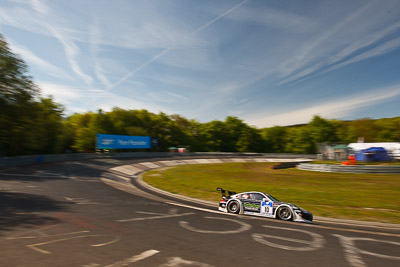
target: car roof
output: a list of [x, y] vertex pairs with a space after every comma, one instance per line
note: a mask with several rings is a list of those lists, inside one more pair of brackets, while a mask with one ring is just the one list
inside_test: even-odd
[[269, 195], [263, 192], [257, 191], [246, 191], [248, 192], [243, 192], [236, 194], [238, 195], [243, 194], [258, 193], [266, 195]]

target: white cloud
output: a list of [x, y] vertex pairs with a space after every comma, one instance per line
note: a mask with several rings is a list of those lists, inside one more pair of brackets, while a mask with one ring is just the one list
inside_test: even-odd
[[361, 8], [355, 12], [348, 15], [344, 18], [340, 20], [336, 24], [329, 28], [326, 28], [322, 31], [316, 36], [299, 47], [301, 48], [296, 51], [296, 56], [290, 58], [286, 61], [282, 63], [282, 70], [286, 70], [281, 74], [286, 77], [291, 75], [299, 70], [308, 64], [318, 56], [319, 57], [321, 56], [322, 52], [326, 52], [327, 48], [325, 45], [326, 43], [332, 50], [337, 48], [331, 45], [336, 45], [336, 42], [332, 42], [332, 39], [336, 38], [351, 24], [364, 13], [370, 7], [372, 2], [365, 5]]
[[337, 64], [326, 70], [321, 73], [325, 73], [336, 69], [341, 68], [347, 65], [354, 63], [374, 57], [380, 56], [393, 51], [393, 50], [400, 49], [400, 37], [393, 39], [386, 42], [378, 46], [351, 58], [339, 64]]
[[246, 122], [251, 125], [254, 125], [260, 128], [265, 127], [270, 127], [276, 125], [292, 125], [302, 123], [306, 123], [310, 121], [315, 114], [327, 118], [339, 118], [350, 114], [356, 110], [365, 107], [370, 106], [387, 101], [395, 97], [400, 97], [400, 84], [394, 86], [383, 88], [377, 88], [371, 91], [346, 96], [345, 98], [338, 98], [334, 100], [322, 102], [312, 105], [307, 104], [307, 107], [300, 108], [280, 113], [276, 115], [261, 114], [247, 116]]
[[295, 13], [280, 9], [271, 7], [272, 6], [254, 8], [249, 6], [244, 6], [232, 13], [226, 16], [226, 19], [230, 19], [240, 23], [244, 23], [249, 22], [258, 24], [264, 26], [275, 28], [282, 30], [293, 32], [295, 31], [308, 32], [316, 26], [317, 22], [304, 15], [300, 15]]
[[102, 84], [108, 88], [109, 88], [113, 85], [112, 84], [107, 77], [105, 70], [104, 70], [99, 62], [96, 62], [95, 65], [95, 70], [96, 76], [100, 81]]
[[13, 41], [9, 39], [8, 42], [11, 49], [18, 55], [19, 55], [25, 60], [29, 63], [36, 65], [40, 68], [42, 69], [42, 71], [47, 73], [55, 77], [66, 79], [72, 79], [72, 77], [67, 74], [61, 69], [49, 63], [43, 59], [34, 54], [34, 53], [27, 48], [23, 46], [17, 44]]
[[153, 78], [155, 79], [159, 82], [177, 89], [184, 89], [186, 93], [191, 95], [192, 92], [205, 90], [205, 87], [207, 87], [205, 83], [202, 79], [196, 79], [195, 77], [180, 75], [175, 74], [177, 73], [169, 74], [160, 73], [160, 74]]
[[[59, 85], [64, 81], [60, 79], [56, 84], [47, 84], [46, 91], [59, 96], [59, 100], [75, 110], [86, 110], [116, 106], [160, 110], [154, 103], [163, 105], [162, 110], [172, 109], [201, 119], [234, 114], [249, 114], [245, 108], [256, 110], [263, 109], [250, 103], [258, 103], [276, 111], [281, 109], [275, 100], [281, 89], [286, 91], [280, 94], [279, 104], [291, 97], [305, 91], [314, 96], [315, 84], [321, 85], [328, 80], [333, 91], [336, 85], [342, 89], [348, 81], [345, 76], [334, 80], [328, 75], [321, 75], [357, 62], [371, 64], [366, 59], [374, 58], [382, 67], [385, 63], [376, 57], [393, 52], [400, 47], [398, 35], [400, 28], [399, 15], [394, 12], [400, 7], [395, 1], [317, 1], [312, 4], [293, 2], [282, 5], [278, 2], [262, 1], [224, 1], [198, 2], [156, 0], [152, 1], [85, 1], [11, 0], [0, 7], [1, 27], [19, 44], [14, 46], [27, 61], [40, 67], [45, 73], [41, 73], [34, 79], [52, 81], [66, 73], [70, 74], [79, 87], [75, 88]], [[292, 118], [307, 121], [314, 113], [333, 114], [341, 109], [351, 112], [351, 108], [336, 106], [337, 102], [333, 101], [323, 104], [316, 104], [309, 108], [300, 108], [301, 112], [288, 113]], [[253, 116], [254, 121], [264, 123], [263, 117]], [[277, 120], [287, 121], [287, 117], [276, 116]], [[52, 45], [51, 54], [45, 51], [48, 45]], [[347, 106], [356, 107], [358, 102], [351, 102]], [[292, 108], [302, 103], [288, 103]], [[62, 56], [51, 57], [55, 51]], [[311, 83], [300, 83], [309, 78]], [[86, 89], [95, 87], [109, 90]], [[66, 65], [64, 72], [58, 68]], [[372, 103], [363, 99], [365, 105]], [[370, 71], [374, 66], [367, 65]]]
[[91, 84], [93, 79], [83, 71], [79, 65], [78, 58], [80, 51], [78, 47], [75, 43], [79, 31], [68, 28], [72, 25], [59, 26], [66, 23], [61, 16], [51, 10], [50, 6], [39, 0], [31, 0], [30, 2], [31, 10], [28, 5], [17, 6], [12, 8], [0, 7], [0, 16], [2, 19], [2, 23], [6, 25], [10, 25], [17, 28], [47, 36], [55, 37], [62, 45], [68, 62], [73, 72], [80, 78], [86, 82], [87, 86]]
[[169, 52], [170, 49], [168, 48], [166, 49], [165, 49], [153, 57], [149, 59], [143, 63], [139, 66], [135, 68], [126, 74], [118, 80], [113, 84], [106, 89], [111, 90], [113, 90], [114, 89], [123, 83], [148, 65], [149, 65], [165, 54]]
[[16, 28], [23, 29], [32, 32], [47, 35], [47, 31], [43, 25], [43, 20], [36, 13], [31, 10], [26, 8], [16, 7], [12, 8], [0, 7], [0, 16], [2, 24], [12, 26]]
[[66, 56], [70, 66], [73, 72], [83, 80], [87, 85], [91, 85], [93, 80], [89, 75], [85, 74], [82, 70], [79, 65], [78, 56], [80, 53], [80, 51], [78, 47], [63, 31], [63, 30], [49, 24], [46, 24], [46, 25], [48, 29], [53, 35], [62, 44], [64, 48], [64, 52]]
[[171, 96], [178, 100], [179, 101], [183, 101], [188, 102], [189, 100], [190, 99], [185, 96], [180, 94], [178, 94], [171, 92], [167, 91], [166, 93]]
[[108, 79], [106, 70], [102, 67], [102, 62], [99, 58], [98, 54], [99, 54], [101, 49], [100, 48], [101, 31], [98, 25], [98, 20], [99, 19], [95, 18], [93, 23], [90, 28], [90, 52], [92, 59], [95, 63], [94, 64], [94, 68], [95, 74], [97, 78], [104, 86], [108, 88], [112, 86], [112, 84], [109, 79]]
[[188, 102], [189, 100], [188, 98], [183, 95], [168, 91], [163, 91], [159, 92], [149, 92], [148, 95], [150, 100], [155, 101], [161, 103], [172, 104], [179, 105], [180, 102]]
[[39, 0], [30, 0], [31, 5], [35, 11], [42, 14], [47, 15], [50, 11], [47, 5], [44, 4], [43, 1]]
[[[112, 86], [108, 87], [108, 90], [111, 90], [118, 86], [134, 75], [141, 70], [159, 59], [168, 53], [173, 49], [177, 49], [177, 45], [172, 45], [174, 46], [168, 46], [163, 50], [148, 60], [125, 75], [115, 83]], [[185, 35], [180, 41], [184, 41], [187, 39], [191, 39], [191, 36], [193, 36], [197, 34], [207, 28], [222, 18], [235, 10], [240, 7], [248, 1], [249, 0], [244, 0], [222, 13], [217, 16], [211, 20], [208, 21], [201, 26], [196, 29], [189, 34]], [[161, 31], [160, 33], [165, 33], [165, 31]]]
[[[339, 69], [351, 64], [386, 54], [400, 48], [400, 37], [396, 37], [398, 38], [391, 39], [375, 45], [376, 46], [372, 48], [366, 49], [366, 47], [374, 44], [369, 40], [362, 44], [355, 46], [348, 47], [341, 51], [337, 54], [332, 57], [314, 64], [295, 74], [284, 80], [279, 83], [281, 85], [290, 82], [297, 81], [301, 81], [306, 80], [308, 76], [318, 72], [318, 74], [324, 74], [330, 72], [334, 70]], [[395, 27], [390, 28], [400, 28], [400, 23], [396, 23]], [[327, 66], [331, 66], [322, 71], [320, 70]], [[387, 34], [390, 35], [392, 31], [386, 31]], [[380, 39], [374, 38], [375, 43]], [[383, 39], [384, 37], [381, 33], [379, 36]], [[363, 52], [359, 52], [357, 55], [358, 50]]]
[[218, 54], [213, 51], [215, 50], [211, 47], [203, 47], [201, 48], [184, 48], [177, 50], [174, 49], [169, 51], [161, 57], [158, 58], [158, 62], [165, 65], [169, 67], [177, 68], [183, 70], [189, 70], [199, 72], [214, 72], [220, 70], [218, 69], [221, 65], [221, 60]]
[[39, 82], [38, 84], [45, 96], [50, 95], [54, 97], [55, 101], [67, 106], [67, 112], [80, 112], [95, 111], [99, 109], [102, 109], [109, 112], [114, 107], [119, 107], [125, 109], [145, 109], [151, 112], [157, 113], [161, 111], [172, 114], [173, 112], [166, 108], [162, 108], [150, 102], [145, 102], [137, 100], [133, 97], [122, 97], [111, 92], [94, 88], [82, 88], [46, 82]]
[[371, 33], [358, 39], [353, 42], [349, 42], [347, 46], [329, 59], [329, 63], [334, 63], [339, 62], [352, 54], [377, 42], [383, 39], [387, 36], [391, 35], [400, 29], [400, 21], [390, 25], [380, 30]]
[[61, 101], [62, 102], [72, 100], [80, 97], [80, 93], [78, 90], [65, 86], [59, 84], [49, 83], [40, 83], [38, 84], [41, 89], [42, 93], [45, 95], [50, 95], [54, 97], [57, 101]]

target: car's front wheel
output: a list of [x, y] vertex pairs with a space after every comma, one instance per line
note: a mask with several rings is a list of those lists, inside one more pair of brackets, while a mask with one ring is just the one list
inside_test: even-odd
[[227, 211], [230, 213], [237, 213], [235, 214], [239, 213], [240, 209], [240, 203], [239, 205], [238, 201], [234, 200], [232, 201], [230, 201], [227, 206]]
[[278, 209], [277, 213], [277, 217], [278, 219], [288, 221], [292, 219], [292, 213], [290, 209], [291, 208], [286, 207], [282, 207]]

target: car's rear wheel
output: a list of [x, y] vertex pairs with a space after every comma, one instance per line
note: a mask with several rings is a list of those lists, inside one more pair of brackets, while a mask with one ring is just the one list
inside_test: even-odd
[[240, 203], [239, 205], [238, 201], [234, 200], [232, 201], [230, 201], [227, 206], [227, 211], [230, 213], [237, 213], [235, 214], [239, 213], [240, 209]]
[[290, 209], [291, 208], [286, 207], [282, 207], [278, 209], [277, 213], [277, 217], [278, 219], [288, 221], [292, 219], [292, 213]]

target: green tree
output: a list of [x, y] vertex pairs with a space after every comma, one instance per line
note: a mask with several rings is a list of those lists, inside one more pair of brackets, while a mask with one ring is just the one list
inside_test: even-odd
[[365, 143], [366, 142], [375, 142], [380, 140], [376, 138], [376, 134], [377, 132], [373, 124], [373, 120], [369, 118], [366, 118], [362, 119], [351, 122], [349, 129], [349, 133], [353, 142], [357, 142], [358, 138], [364, 138]]
[[266, 128], [262, 130], [262, 136], [264, 141], [265, 151], [265, 152], [274, 153], [282, 153], [286, 151], [286, 147], [287, 133], [288, 130], [287, 127], [275, 126], [270, 128]]
[[[37, 153], [48, 153], [58, 150], [55, 148], [56, 138], [51, 138], [51, 132], [55, 130], [54, 124], [59, 124], [60, 114], [51, 99], [40, 99], [39, 90], [28, 74], [28, 68], [24, 61], [16, 55], [12, 53], [2, 35], [0, 35], [0, 135], [0, 154], [4, 156], [10, 156]], [[42, 119], [50, 120], [47, 125]], [[56, 113], [50, 115], [51, 111]], [[40, 127], [51, 127], [43, 129]]]
[[115, 128], [113, 123], [110, 117], [110, 113], [105, 113], [103, 110], [99, 109], [97, 113], [94, 117], [92, 128], [98, 133], [107, 134], [116, 134], [118, 133]]
[[97, 131], [95, 121], [96, 114], [91, 112], [81, 114], [75, 114], [71, 116], [65, 121], [65, 125], [68, 130], [68, 134], [73, 136], [74, 141], [71, 147], [72, 149], [80, 152], [91, 151], [95, 151], [95, 144]]
[[178, 146], [186, 147], [187, 148], [191, 150], [189, 151], [196, 151], [197, 149], [196, 139], [197, 133], [197, 122], [193, 120], [191, 121], [177, 114], [174, 114], [169, 116], [172, 122], [172, 127], [171, 131], [172, 135], [176, 141], [175, 141]]
[[59, 153], [63, 152], [63, 144], [62, 139], [63, 131], [62, 116], [64, 109], [61, 105], [55, 103], [51, 97], [46, 98], [41, 98], [39, 102], [36, 103], [37, 109], [35, 116], [34, 125], [35, 130], [33, 134], [35, 135], [34, 145], [36, 145], [35, 154], [44, 154]]
[[[247, 129], [249, 127], [241, 120], [236, 117], [230, 116], [228, 116], [225, 120], [224, 125], [225, 133], [226, 133], [223, 139], [222, 147], [222, 151], [230, 152], [234, 152], [239, 151], [238, 144], [239, 138], [240, 140], [243, 134]], [[240, 142], [241, 144], [239, 145], [243, 146], [244, 142]]]
[[199, 131], [200, 131], [199, 135], [200, 137], [201, 143], [204, 149], [204, 151], [224, 151], [223, 148], [223, 144], [226, 134], [224, 126], [225, 126], [223, 122], [215, 120], [215, 121], [208, 122], [201, 125]]
[[260, 130], [247, 126], [242, 131], [237, 142], [236, 143], [236, 147], [237, 151], [242, 152], [264, 152], [265, 150], [265, 146], [263, 140], [261, 136]]
[[288, 128], [285, 144], [286, 144], [285, 151], [285, 152], [290, 153], [297, 153], [312, 154], [316, 152], [316, 149], [315, 144], [312, 140], [312, 131], [311, 133], [307, 126], [303, 126], [301, 127], [294, 127]]
[[374, 121], [373, 125], [376, 130], [376, 139], [374, 140], [378, 140], [381, 142], [398, 142], [400, 139], [400, 118], [393, 118], [391, 119], [379, 119], [375, 121]]
[[311, 141], [315, 144], [323, 142], [336, 142], [337, 140], [336, 130], [333, 123], [332, 124], [329, 120], [319, 117], [321, 116], [314, 116], [311, 122], [307, 125], [308, 131], [311, 137]]

